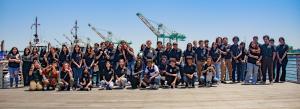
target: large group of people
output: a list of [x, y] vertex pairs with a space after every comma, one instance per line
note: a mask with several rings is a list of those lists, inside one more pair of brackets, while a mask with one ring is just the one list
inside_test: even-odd
[[192, 88], [196, 86], [200, 86], [209, 87], [213, 85], [231, 83], [256, 84], [266, 84], [266, 80], [269, 80], [268, 84], [273, 84], [273, 82], [285, 82], [286, 74], [286, 67], [288, 60], [287, 55], [289, 47], [282, 36], [278, 40], [280, 45], [274, 45], [274, 40], [267, 35], [263, 36], [264, 43], [260, 44], [256, 35], [247, 47], [245, 42], [240, 42], [239, 37], [236, 36], [232, 38], [232, 44], [229, 44], [228, 37], [218, 37], [210, 45], [208, 40], [201, 40], [188, 43], [185, 50], [181, 50], [176, 42], [163, 44], [161, 41], [157, 41], [156, 48], [152, 47], [152, 42], [149, 40], [142, 44], [140, 50], [135, 52], [128, 42], [122, 41], [115, 47], [112, 42], [105, 42], [97, 43], [83, 47], [76, 45], [69, 47], [63, 44], [61, 48], [49, 47], [45, 49], [40, 49], [34, 46], [25, 48], [22, 55], [17, 48], [13, 47], [7, 55], [10, 78], [10, 88], [15, 80], [15, 87], [18, 87], [18, 73], [22, 67], [22, 77], [24, 86], [29, 86], [29, 90], [90, 90], [96, 87], [105, 90], [111, 90], [117, 88], [145, 88], [149, 89], [168, 88], [187, 87]]

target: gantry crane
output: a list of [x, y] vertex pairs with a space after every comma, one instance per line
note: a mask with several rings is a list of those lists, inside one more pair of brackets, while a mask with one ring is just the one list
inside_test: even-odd
[[[163, 40], [163, 44], [165, 44], [165, 39], [169, 39], [169, 42], [176, 41], [176, 42], [180, 41], [184, 41], [186, 37], [185, 35], [178, 33], [174, 31], [172, 31], [170, 32], [164, 25], [160, 23], [159, 24], [155, 23], [157, 24], [157, 28], [153, 26], [150, 22], [152, 20], [150, 20], [142, 15], [141, 13], [138, 13], [136, 14], [145, 25], [156, 35], [157, 39], [158, 42], [159, 38], [162, 38]], [[152, 22], [153, 24], [153, 21]]]
[[112, 37], [113, 35], [111, 31], [109, 31], [102, 29], [102, 30], [107, 32], [107, 36], [105, 36], [102, 34], [94, 27], [90, 24], [87, 25], [90, 27], [102, 40], [103, 38], [103, 41], [107, 42], [111, 42], [115, 44], [120, 44], [121, 41], [124, 41], [129, 44], [133, 44], [132, 43], [131, 41], [127, 41], [123, 40], [112, 41]]
[[97, 29], [90, 24], [88, 24], [89, 27], [102, 39], [104, 40], [102, 41], [107, 41], [111, 42], [112, 40], [111, 41], [112, 33], [113, 32], [107, 31], [108, 36], [107, 34], [107, 37], [106, 37], [96, 30]]

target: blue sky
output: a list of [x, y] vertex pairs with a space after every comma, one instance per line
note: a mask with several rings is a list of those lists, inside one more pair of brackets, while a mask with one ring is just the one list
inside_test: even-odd
[[[207, 39], [212, 41], [218, 36], [225, 36], [231, 38], [238, 35], [242, 41], [249, 42], [254, 35], [261, 37], [267, 33], [277, 41], [280, 36], [286, 37], [286, 42], [295, 48], [300, 48], [298, 41], [300, 37], [300, 0], [0, 0], [0, 39], [6, 41], [6, 49], [10, 49], [10, 47], [15, 46], [22, 49], [27, 45], [28, 41], [33, 39], [33, 31], [29, 28], [34, 21], [35, 16], [38, 16], [41, 25], [39, 30], [40, 38], [54, 43], [53, 46], [58, 44], [54, 41], [54, 37], [62, 42], [68, 42], [61, 34], [71, 36], [70, 32], [75, 20], [78, 20], [79, 27], [79, 34], [82, 39], [90, 38], [94, 42], [98, 42], [102, 40], [86, 25], [90, 23], [98, 29], [105, 29], [113, 32], [114, 38], [121, 39], [131, 40], [135, 49], [139, 48], [139, 45], [149, 39], [153, 40], [155, 44], [156, 37], [140, 20], [135, 14], [139, 11], [148, 18], [155, 21], [162, 23], [172, 30], [185, 34], [187, 38], [185, 42], [180, 42], [180, 47], [185, 48], [186, 43], [194, 40]], [[99, 32], [105, 33], [103, 30]]]

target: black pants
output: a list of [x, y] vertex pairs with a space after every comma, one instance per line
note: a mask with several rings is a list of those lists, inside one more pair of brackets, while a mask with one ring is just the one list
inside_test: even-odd
[[[172, 83], [175, 79], [175, 77], [173, 76], [166, 76], [167, 85], [171, 86]], [[178, 83], [176, 79], [175, 85], [178, 85]]]
[[277, 67], [277, 61], [279, 60], [276, 59], [274, 60], [273, 61], [273, 78], [274, 80], [276, 75], [277, 71], [276, 73]]
[[268, 78], [270, 82], [273, 80], [273, 61], [272, 57], [266, 57], [268, 58], [264, 58], [262, 61], [262, 70], [263, 82], [266, 82], [266, 73], [268, 73], [268, 77], [270, 78]]
[[[241, 77], [240, 79], [241, 75], [241, 66], [242, 68], [241, 63], [237, 62], [236, 63], [233, 59], [232, 64], [232, 82], [235, 82], [236, 78], [237, 77], [237, 81], [240, 82], [241, 81]], [[235, 75], [237, 74], [237, 76]]]
[[29, 71], [31, 66], [31, 62], [27, 62], [25, 63], [24, 61], [22, 68], [23, 78], [24, 86], [29, 86]]
[[279, 82], [280, 69], [281, 70], [282, 70], [281, 74], [280, 81], [283, 81], [284, 82], [286, 78], [286, 68], [288, 60], [287, 62], [287, 60], [283, 60], [281, 65], [278, 61], [277, 66], [276, 75], [275, 82]]

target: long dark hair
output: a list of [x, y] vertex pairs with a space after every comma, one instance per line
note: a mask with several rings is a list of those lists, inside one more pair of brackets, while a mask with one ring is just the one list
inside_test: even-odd
[[[193, 50], [192, 43], [188, 43], [186, 46], [186, 51], [191, 51]], [[189, 45], [191, 49], [189, 50]]]
[[[27, 56], [31, 54], [31, 51], [27, 46], [24, 50], [24, 56]], [[30, 52], [26, 53], [26, 51], [27, 50]]]
[[63, 55], [64, 53], [63, 49], [66, 48], [67, 49], [66, 54], [66, 55], [69, 54], [69, 50], [67, 46], [66, 45], [62, 45], [61, 52], [60, 50], [60, 55]]
[[35, 49], [37, 54], [40, 54], [38, 53], [39, 51], [37, 47], [34, 47], [31, 52], [31, 54], [32, 54], [36, 53], [35, 52], [34, 53]]
[[12, 48], [9, 53], [9, 54], [13, 54], [13, 50], [16, 49], [17, 50], [16, 54], [19, 54], [19, 51], [17, 47], [12, 47]]
[[[81, 53], [81, 49], [79, 45], [76, 44], [73, 49], [72, 53], [74, 54], [74, 53], [79, 53], [80, 54]], [[79, 49], [79, 51], [78, 52], [76, 51], [76, 47], [80, 48]]]
[[91, 49], [91, 52], [93, 52], [93, 48], [91, 46], [87, 46], [85, 52], [84, 56], [85, 55], [86, 56], [90, 56], [92, 54], [94, 53], [89, 53], [89, 49]]

